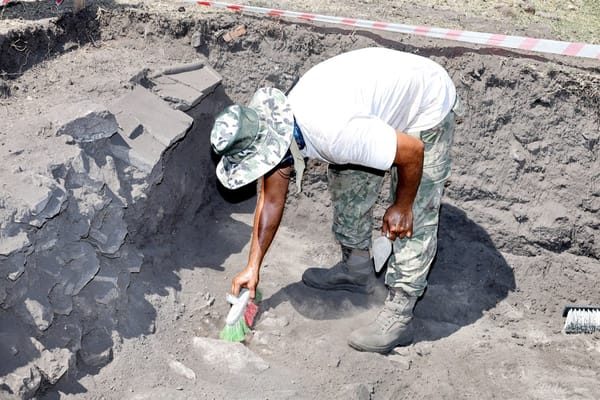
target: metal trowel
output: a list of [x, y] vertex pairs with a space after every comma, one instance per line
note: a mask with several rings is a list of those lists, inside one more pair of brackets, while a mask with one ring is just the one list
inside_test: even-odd
[[374, 265], [376, 273], [379, 273], [389, 258], [392, 252], [392, 241], [385, 236], [381, 236], [373, 241], [372, 250], [374, 262]]

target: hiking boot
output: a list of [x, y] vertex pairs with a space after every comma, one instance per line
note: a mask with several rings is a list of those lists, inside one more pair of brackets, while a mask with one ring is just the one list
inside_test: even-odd
[[370, 283], [370, 279], [373, 274], [373, 264], [369, 254], [368, 250], [352, 249], [342, 245], [342, 260], [329, 269], [325, 268], [309, 268], [303, 273], [302, 280], [308, 286], [319, 289], [326, 290], [346, 290], [359, 293], [369, 294], [374, 291], [374, 287]]
[[413, 318], [413, 310], [417, 297], [408, 296], [405, 292], [398, 288], [390, 288], [383, 307], [377, 315], [373, 323], [352, 332], [347, 343], [356, 350], [381, 353], [387, 353], [398, 346], [404, 346], [410, 344], [413, 339], [413, 327], [411, 322]]

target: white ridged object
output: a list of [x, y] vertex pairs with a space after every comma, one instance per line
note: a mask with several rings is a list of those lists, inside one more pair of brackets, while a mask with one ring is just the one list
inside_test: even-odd
[[584, 307], [581, 308], [574, 307], [567, 309], [567, 313], [564, 328], [564, 333], [593, 333], [597, 331], [600, 332], [600, 308]]

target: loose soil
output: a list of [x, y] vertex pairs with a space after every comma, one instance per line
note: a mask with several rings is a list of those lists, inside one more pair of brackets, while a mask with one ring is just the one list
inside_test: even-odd
[[[217, 338], [229, 306], [224, 299], [232, 277], [246, 264], [255, 200], [253, 186], [231, 193], [213, 184], [197, 195], [207, 199], [195, 214], [165, 216], [155, 233], [141, 232], [134, 238], [146, 257], [141, 272], [132, 278], [128, 294], [130, 307], [122, 313], [139, 325], [134, 336], [119, 332], [115, 336], [113, 361], [97, 371], [81, 369], [40, 393], [39, 399], [226, 399], [354, 399], [596, 399], [600, 390], [600, 336], [562, 334], [562, 311], [565, 304], [599, 305], [600, 211], [600, 68], [598, 62], [470, 46], [449, 42], [252, 17], [228, 13], [184, 11], [161, 4], [161, 10], [139, 7], [91, 7], [76, 15], [67, 15], [29, 34], [26, 42], [15, 40], [2, 50], [0, 90], [1, 168], [11, 169], [33, 153], [60, 160], [62, 145], [19, 128], [25, 136], [16, 137], [14, 127], [31, 122], [65, 100], [86, 97], [108, 102], [127, 91], [130, 78], [143, 67], [157, 68], [193, 61], [202, 55], [223, 77], [221, 97], [230, 102], [246, 102], [257, 87], [272, 85], [286, 90], [297, 76], [320, 61], [348, 50], [370, 46], [384, 46], [433, 58], [448, 70], [468, 110], [457, 130], [453, 152], [453, 173], [442, 204], [438, 254], [430, 273], [428, 290], [416, 306], [416, 342], [385, 356], [354, 351], [345, 344], [350, 331], [371, 319], [386, 295], [382, 280], [374, 296], [316, 291], [301, 284], [302, 271], [311, 266], [335, 264], [339, 251], [330, 231], [331, 211], [324, 164], [310, 162], [300, 195], [290, 194], [281, 228], [265, 260], [260, 287], [264, 295], [255, 329], [244, 344], [270, 366], [264, 371], [229, 372], [227, 366], [211, 367], [192, 346], [194, 337]], [[220, 35], [240, 24], [245, 24], [248, 34], [228, 43]], [[194, 370], [196, 378], [191, 380], [169, 368], [170, 361], [177, 361]], [[197, 49], [189, 45], [193, 32], [200, 32], [204, 43]], [[378, 226], [385, 207], [386, 193], [382, 193], [376, 214]], [[346, 16], [368, 2], [358, 2], [337, 14]], [[168, 191], [158, 192], [154, 201], [169, 202]], [[207, 136], [211, 127], [211, 118], [199, 120]], [[177, 179], [167, 174], [163, 183], [167, 187]], [[210, 159], [210, 148], [198, 158]], [[177, 147], [185, 149], [187, 137]]]

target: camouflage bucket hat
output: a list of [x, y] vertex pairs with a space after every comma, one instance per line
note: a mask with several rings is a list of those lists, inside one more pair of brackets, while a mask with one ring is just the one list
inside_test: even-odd
[[235, 189], [245, 185], [264, 175], [281, 161], [289, 148], [293, 135], [293, 114], [285, 95], [279, 90], [275, 88], [259, 88], [247, 106], [237, 105], [229, 106], [217, 116], [211, 134], [211, 144], [214, 151], [222, 157], [216, 168], [217, 177], [226, 188]]

